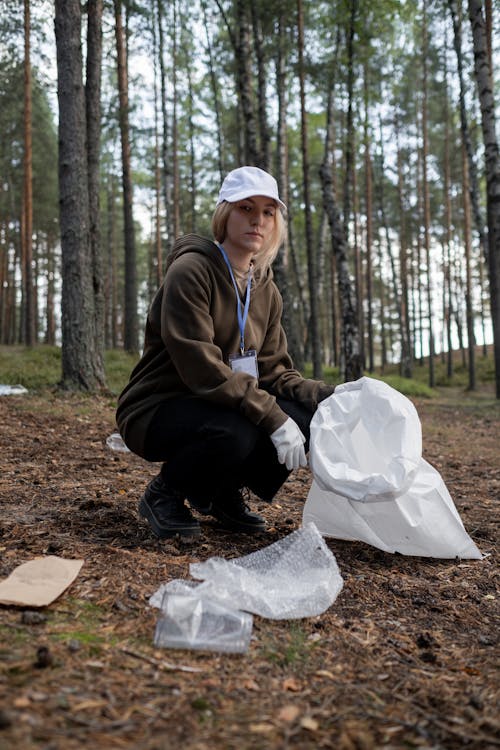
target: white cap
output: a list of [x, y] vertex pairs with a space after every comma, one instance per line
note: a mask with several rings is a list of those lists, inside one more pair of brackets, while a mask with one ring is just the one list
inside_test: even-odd
[[226, 176], [222, 184], [217, 201], [217, 205], [225, 201], [230, 202], [236, 202], [252, 196], [265, 196], [273, 199], [286, 211], [286, 206], [279, 197], [277, 181], [270, 174], [259, 168], [251, 166], [245, 166], [233, 170]]

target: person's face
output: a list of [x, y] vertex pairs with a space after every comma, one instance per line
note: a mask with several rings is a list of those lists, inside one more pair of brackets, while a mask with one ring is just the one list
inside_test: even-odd
[[[236, 202], [228, 218], [226, 229], [226, 236], [223, 244], [226, 251], [243, 256], [250, 257], [257, 254], [269, 244], [275, 224], [275, 216], [278, 209], [274, 200], [264, 196], [252, 196], [252, 197]], [[231, 259], [236, 261], [236, 256]]]

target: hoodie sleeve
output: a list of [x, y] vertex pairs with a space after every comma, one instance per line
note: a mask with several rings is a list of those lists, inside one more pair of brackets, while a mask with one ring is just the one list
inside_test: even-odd
[[273, 296], [270, 319], [265, 342], [259, 354], [259, 362], [260, 382], [263, 388], [275, 395], [297, 401], [306, 405], [312, 412], [316, 409], [319, 402], [334, 393], [334, 387], [321, 381], [310, 379], [305, 379], [294, 367], [288, 352], [286, 336], [281, 323], [283, 305], [281, 295], [273, 281], [272, 286]]

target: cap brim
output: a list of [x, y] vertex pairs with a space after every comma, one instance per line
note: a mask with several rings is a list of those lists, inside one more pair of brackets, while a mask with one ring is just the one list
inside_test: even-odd
[[[225, 202], [234, 203], [256, 195], [258, 194], [254, 192], [243, 191], [232, 196], [231, 195], [231, 200], [221, 197], [218, 198], [216, 205]], [[258, 195], [270, 198], [276, 202], [284, 211], [287, 211], [287, 207], [285, 203], [281, 199], [277, 198], [273, 195], [266, 193], [259, 192]]]

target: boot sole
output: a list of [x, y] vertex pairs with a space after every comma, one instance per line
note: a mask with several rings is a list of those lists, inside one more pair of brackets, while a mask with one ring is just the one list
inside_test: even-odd
[[183, 526], [179, 525], [168, 527], [160, 525], [144, 498], [139, 503], [138, 509], [140, 516], [147, 520], [154, 534], [160, 539], [171, 538], [178, 536], [184, 538], [196, 538], [200, 536], [201, 530], [199, 526], [187, 525]]

